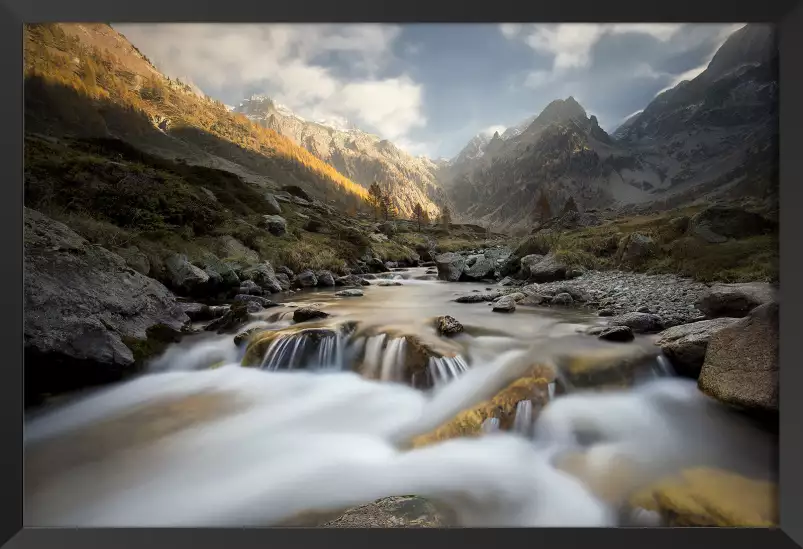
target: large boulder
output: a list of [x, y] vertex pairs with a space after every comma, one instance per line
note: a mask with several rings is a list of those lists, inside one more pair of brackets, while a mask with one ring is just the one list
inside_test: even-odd
[[[470, 257], [467, 261], [463, 271], [462, 278], [474, 281], [482, 280], [493, 276], [496, 266], [492, 260], [483, 255], [476, 255]], [[469, 267], [469, 262], [471, 263]]]
[[566, 265], [556, 259], [551, 253], [544, 256], [534, 254], [522, 258], [521, 261], [522, 278], [532, 282], [544, 283], [566, 279], [568, 269]]
[[297, 275], [297, 282], [301, 287], [308, 288], [317, 286], [318, 282], [317, 277], [313, 271], [309, 270], [305, 270]]
[[758, 306], [775, 301], [777, 296], [777, 291], [771, 284], [758, 282], [750, 283], [726, 284], [715, 284], [710, 287], [709, 291], [701, 297], [695, 306], [709, 318], [726, 317], [743, 318]]
[[264, 215], [263, 218], [266, 229], [272, 234], [276, 236], [281, 236], [287, 233], [287, 224], [286, 220], [282, 217], [278, 215]]
[[31, 404], [44, 394], [53, 394], [120, 379], [137, 370], [137, 364], [145, 358], [148, 350], [157, 350], [153, 343], [167, 334], [180, 332], [190, 320], [173, 295], [166, 287], [128, 267], [121, 257], [101, 247], [91, 244], [63, 224], [55, 221], [34, 210], [24, 208], [24, 339], [26, 404]]
[[673, 366], [677, 374], [686, 377], [697, 379], [703, 365], [709, 342], [712, 336], [721, 330], [730, 326], [738, 320], [733, 318], [716, 318], [672, 327], [660, 333], [656, 343]]
[[438, 275], [440, 279], [452, 282], [456, 282], [460, 280], [466, 264], [466, 258], [459, 254], [451, 252], [439, 255], [435, 259], [435, 260], [438, 271]]
[[187, 256], [179, 254], [175, 254], [167, 259], [165, 264], [171, 287], [178, 292], [188, 295], [196, 295], [204, 293], [210, 280], [209, 275], [199, 268], [189, 262]]
[[336, 285], [334, 276], [331, 272], [326, 270], [323, 270], [316, 273], [317, 281], [317, 285], [323, 287], [332, 287]]
[[747, 211], [739, 208], [716, 206], [712, 206], [693, 216], [690, 221], [690, 228], [691, 232], [709, 242], [715, 243], [723, 241], [728, 238], [741, 238], [770, 233], [777, 229], [774, 223], [759, 214]]
[[779, 378], [778, 349], [779, 345], [778, 316], [779, 307], [777, 303], [770, 303], [757, 307], [746, 317], [719, 331], [710, 338], [698, 383], [702, 391], [723, 402], [753, 411], [778, 413]]
[[251, 266], [241, 271], [242, 278], [253, 281], [263, 289], [272, 293], [278, 293], [283, 291], [281, 284], [276, 276], [275, 272], [270, 262], [265, 261]]
[[241, 282], [234, 265], [221, 260], [216, 256], [208, 253], [199, 263], [210, 278], [210, 282], [214, 280], [214, 285], [224, 290], [231, 288], [235, 288], [239, 286]]

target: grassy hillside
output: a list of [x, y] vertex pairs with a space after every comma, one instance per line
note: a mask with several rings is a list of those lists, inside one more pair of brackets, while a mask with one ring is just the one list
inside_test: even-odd
[[[43, 24], [25, 26], [25, 100], [26, 130], [54, 135], [113, 136], [127, 140], [146, 150], [170, 157], [185, 158], [197, 163], [249, 172], [260, 182], [273, 186], [300, 185], [316, 196], [333, 200], [346, 207], [359, 207], [367, 195], [365, 189], [351, 181], [301, 147], [273, 131], [254, 124], [243, 116], [231, 113], [220, 103], [196, 94], [190, 86], [164, 77], [120, 35], [106, 25]], [[127, 44], [127, 49], [103, 49], [98, 45]], [[111, 44], [101, 39], [116, 38]]]

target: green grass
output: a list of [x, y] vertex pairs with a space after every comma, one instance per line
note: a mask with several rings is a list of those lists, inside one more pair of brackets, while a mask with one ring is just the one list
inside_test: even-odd
[[[672, 273], [693, 278], [702, 282], [725, 282], [778, 281], [778, 234], [762, 235], [739, 239], [732, 239], [723, 243], [713, 244], [680, 231], [669, 222], [673, 219], [682, 216], [689, 217], [701, 210], [701, 205], [659, 214], [618, 219], [600, 226], [544, 235], [540, 234], [527, 237], [520, 242], [519, 249], [531, 253], [553, 252], [556, 257], [571, 267], [581, 267], [591, 269], [622, 269], [653, 274]], [[620, 241], [628, 235], [638, 233], [652, 238], [656, 245], [653, 253], [636, 264], [625, 264], [621, 262], [617, 252]]]

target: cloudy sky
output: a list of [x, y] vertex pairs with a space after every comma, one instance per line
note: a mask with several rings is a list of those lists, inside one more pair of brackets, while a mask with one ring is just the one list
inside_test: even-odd
[[437, 157], [453, 157], [474, 135], [514, 125], [543, 109], [553, 99], [573, 96], [611, 132], [628, 116], [644, 107], [657, 93], [702, 71], [726, 36], [743, 25], [727, 24], [423, 24], [399, 25], [353, 24], [346, 25], [210, 24], [121, 24], [115, 26], [168, 75], [190, 80], [210, 96], [232, 106], [253, 94], [266, 94], [310, 120], [341, 120], [390, 140], [411, 153]]

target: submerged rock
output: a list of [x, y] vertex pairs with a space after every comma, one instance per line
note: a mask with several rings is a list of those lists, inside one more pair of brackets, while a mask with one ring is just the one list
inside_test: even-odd
[[448, 315], [437, 317], [435, 322], [436, 328], [439, 334], [445, 336], [451, 336], [463, 332], [464, 329], [461, 323], [457, 321], [454, 317]]
[[706, 352], [710, 338], [721, 330], [730, 326], [738, 320], [733, 318], [718, 318], [711, 320], [706, 320], [673, 327], [663, 331], [659, 334], [659, 338], [656, 342], [679, 375], [696, 379], [699, 375], [705, 359]]
[[393, 280], [384, 280], [377, 283], [377, 286], [381, 286], [385, 287], [392, 286], [400, 286], [404, 285], [400, 282]]
[[716, 332], [710, 337], [698, 383], [703, 392], [725, 403], [753, 411], [777, 413], [779, 388], [778, 339], [778, 303], [770, 303], [758, 307], [746, 317]]
[[122, 258], [101, 247], [93, 245], [63, 224], [55, 221], [34, 210], [24, 208], [24, 337], [26, 405], [34, 403], [41, 394], [63, 392], [91, 385], [115, 381], [135, 371], [138, 361], [144, 359], [148, 349], [156, 350], [146, 342], [160, 335], [178, 334], [190, 320], [167, 287], [128, 267]]
[[677, 476], [667, 478], [639, 491], [630, 498], [631, 506], [658, 512], [669, 527], [776, 527], [779, 521], [778, 498], [778, 487], [774, 483], [746, 478], [738, 474], [711, 468], [687, 469]]
[[603, 330], [598, 336], [599, 339], [603, 340], [619, 342], [628, 342], [634, 340], [634, 335], [632, 329], [626, 326], [615, 326]]
[[364, 296], [364, 291], [357, 289], [346, 289], [348, 290], [343, 290], [335, 293], [334, 295], [338, 297], [360, 297]]
[[315, 308], [307, 307], [303, 307], [295, 310], [293, 316], [293, 320], [298, 323], [318, 319], [326, 318], [330, 316], [330, 314]]

